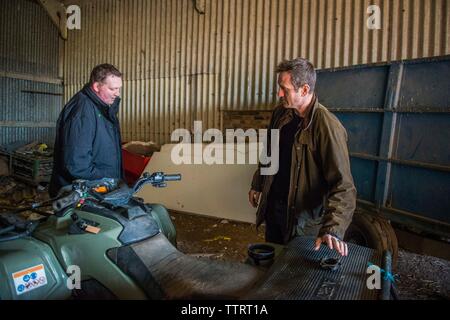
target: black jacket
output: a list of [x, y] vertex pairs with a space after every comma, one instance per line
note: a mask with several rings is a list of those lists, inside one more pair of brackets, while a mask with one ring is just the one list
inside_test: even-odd
[[73, 96], [63, 109], [58, 119], [56, 127], [56, 138], [54, 148], [54, 166], [49, 191], [51, 196], [55, 196], [61, 187], [71, 184], [73, 180], [80, 179], [92, 180], [104, 178], [123, 178], [120, 129], [117, 114], [121, 98], [117, 98], [111, 106], [104, 103], [92, 90], [89, 86], [85, 85], [83, 89]]

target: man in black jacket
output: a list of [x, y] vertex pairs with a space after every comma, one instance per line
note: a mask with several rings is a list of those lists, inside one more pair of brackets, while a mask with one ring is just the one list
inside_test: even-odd
[[120, 128], [117, 114], [120, 102], [120, 90], [122, 86], [122, 73], [110, 64], [102, 64], [97, 66], [92, 70], [89, 83], [84, 86], [82, 90], [75, 94], [63, 109], [58, 119], [56, 129], [56, 137], [54, 149], [54, 163], [53, 172], [50, 184], [49, 192], [52, 197], [56, 195], [62, 186], [71, 184], [73, 180], [79, 179], [92, 180], [104, 178], [123, 178]]

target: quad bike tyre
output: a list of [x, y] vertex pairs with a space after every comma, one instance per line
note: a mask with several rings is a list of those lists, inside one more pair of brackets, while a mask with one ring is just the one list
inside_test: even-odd
[[392, 255], [392, 269], [396, 268], [398, 253], [398, 242], [394, 230], [389, 221], [383, 218], [357, 210], [354, 214], [352, 222], [347, 230], [344, 240], [353, 243], [374, 249], [381, 254], [388, 249]]

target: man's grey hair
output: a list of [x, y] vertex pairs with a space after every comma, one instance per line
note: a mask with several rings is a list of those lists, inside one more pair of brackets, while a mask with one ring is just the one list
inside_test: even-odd
[[276, 69], [276, 73], [287, 72], [291, 74], [291, 80], [295, 90], [297, 91], [299, 88], [305, 84], [308, 84], [310, 88], [310, 93], [314, 92], [316, 80], [316, 72], [312, 63], [306, 59], [302, 58], [297, 58], [292, 60], [285, 60], [278, 65]]

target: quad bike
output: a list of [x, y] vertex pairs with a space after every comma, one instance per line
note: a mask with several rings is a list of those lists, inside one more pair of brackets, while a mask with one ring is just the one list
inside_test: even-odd
[[304, 237], [295, 238], [286, 246], [259, 244], [249, 246], [249, 258], [247, 263], [221, 261], [185, 255], [176, 249], [176, 232], [167, 210], [162, 205], [145, 203], [134, 194], [148, 183], [155, 187], [165, 187], [167, 181], [181, 180], [181, 175], [166, 175], [160, 171], [152, 174], [145, 173], [131, 188], [117, 180], [107, 178], [94, 181], [77, 180], [73, 184], [62, 189], [58, 198], [53, 200], [54, 213], [38, 221], [23, 220], [14, 213], [0, 213], [0, 295], [0, 299], [224, 299], [367, 299], [386, 298], [390, 296], [390, 283], [384, 280], [381, 289], [377, 291], [366, 289], [367, 263], [382, 265], [383, 270], [389, 270], [390, 257], [388, 253], [382, 257], [370, 249], [349, 243], [349, 254], [354, 257], [339, 258], [324, 245], [318, 252], [313, 250], [314, 238]]
[[[147, 184], [157, 187], [165, 187], [167, 181], [181, 180], [181, 175], [168, 175], [158, 172], [151, 175], [146, 173], [130, 188], [116, 180], [107, 178], [95, 181], [78, 180], [59, 191], [63, 195], [53, 201], [54, 214], [40, 221], [25, 221], [13, 213], [1, 213], [0, 220], [4, 226], [0, 231], [0, 278], [8, 281], [0, 281], [0, 299], [147, 299], [197, 297], [196, 289], [202, 288], [201, 296], [226, 297], [248, 287], [260, 275], [260, 271], [248, 265], [201, 260], [183, 254], [176, 249], [176, 232], [167, 211], [162, 205], [145, 203], [133, 195]], [[159, 284], [159, 277], [166, 277], [165, 271], [170, 271], [170, 276]], [[186, 281], [196, 282], [193, 286], [181, 286]], [[81, 285], [75, 285], [78, 277]], [[174, 283], [178, 288], [171, 288]], [[209, 283], [209, 289], [204, 286]]]

